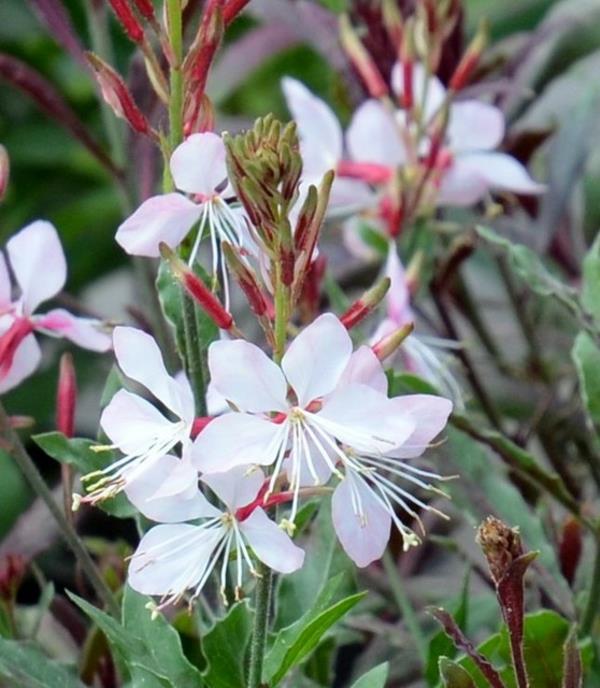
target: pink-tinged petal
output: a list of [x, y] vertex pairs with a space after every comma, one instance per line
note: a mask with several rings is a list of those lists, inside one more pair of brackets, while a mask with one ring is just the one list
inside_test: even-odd
[[[413, 66], [412, 76], [414, 100], [415, 106], [420, 108], [424, 106], [425, 119], [429, 120], [438, 112], [446, 97], [446, 91], [443, 85], [437, 76], [428, 74], [426, 69], [422, 63], [415, 63]], [[397, 63], [392, 70], [392, 88], [399, 97], [402, 97], [404, 90], [404, 77], [402, 67]]]
[[303, 566], [305, 552], [295, 545], [292, 541], [266, 514], [261, 508], [254, 510], [249, 517], [239, 524], [240, 530], [257, 557], [270, 568], [285, 574], [292, 573]]
[[280, 368], [260, 349], [256, 345], [240, 340], [222, 340], [211, 343], [208, 352], [208, 362], [212, 385], [219, 394], [243, 411], [254, 412], [286, 411], [288, 407], [286, 399], [287, 391], [287, 384]]
[[41, 357], [41, 351], [33, 333], [24, 338], [15, 353], [10, 368], [4, 376], [0, 377], [0, 395], [16, 387], [25, 379], [34, 373], [40, 363]]
[[480, 201], [488, 191], [488, 185], [477, 169], [473, 169], [466, 161], [471, 155], [457, 156], [442, 178], [437, 197], [437, 205], [442, 206], [446, 205], [464, 207], [472, 205]]
[[371, 218], [367, 221], [359, 215], [353, 215], [343, 222], [343, 240], [344, 246], [351, 255], [356, 258], [365, 263], [378, 263], [380, 259], [380, 253], [367, 243], [363, 235], [363, 227], [368, 227], [385, 236], [386, 231], [381, 222], [373, 218]]
[[83, 348], [99, 352], [107, 352], [112, 346], [112, 339], [109, 333], [102, 331], [103, 324], [99, 321], [94, 319], [77, 317], [63, 309], [55, 309], [35, 319], [37, 329], [47, 330], [49, 334], [64, 337]]
[[[382, 556], [389, 540], [391, 527], [391, 517], [387, 510], [382, 506], [373, 493], [370, 487], [360, 479], [348, 474], [346, 478], [337, 486], [332, 497], [332, 520], [338, 538], [347, 555], [360, 567], [365, 567]], [[354, 503], [360, 503], [361, 513], [355, 513]], [[359, 498], [353, 501], [353, 493]]]
[[123, 453], [136, 455], [146, 453], [156, 441], [157, 435], [163, 435], [174, 434], [176, 424], [165, 417], [157, 408], [141, 397], [121, 388], [113, 397], [102, 413], [100, 423], [103, 430], [109, 438]]
[[300, 82], [286, 76], [282, 81], [282, 87], [288, 107], [298, 127], [300, 139], [301, 152], [304, 164], [303, 173], [309, 177], [320, 177], [328, 170], [335, 169], [342, 156], [342, 131], [337, 118], [329, 106], [323, 101], [315, 96]]
[[434, 395], [416, 394], [396, 397], [391, 400], [400, 417], [410, 417], [415, 425], [415, 429], [402, 445], [390, 452], [391, 456], [402, 458], [411, 458], [419, 456], [428, 448], [431, 443], [447, 425], [448, 418], [454, 406], [450, 400]]
[[395, 322], [398, 327], [414, 321], [414, 317], [410, 304], [410, 300], [411, 296], [405, 271], [400, 259], [396, 248], [394, 244], [390, 242], [384, 271], [384, 275], [389, 278], [391, 282], [390, 287], [386, 295], [387, 314], [389, 318]]
[[392, 115], [379, 101], [371, 99], [363, 103], [355, 112], [346, 133], [346, 140], [351, 159], [357, 162], [378, 164], [395, 168], [406, 162], [406, 150], [401, 138], [399, 126]]
[[6, 261], [3, 254], [0, 253], [0, 312], [11, 307], [11, 301], [12, 291], [10, 277]]
[[328, 217], [336, 217], [358, 212], [375, 206], [377, 202], [377, 196], [367, 183], [356, 179], [336, 177], [332, 185], [327, 212]]
[[491, 189], [503, 190], [526, 195], [537, 195], [545, 192], [546, 186], [533, 180], [523, 165], [509, 154], [491, 152], [489, 153], [471, 153], [461, 156], [466, 164], [482, 178]]
[[293, 340], [283, 357], [282, 367], [288, 381], [296, 393], [300, 406], [305, 407], [313, 400], [330, 393], [334, 389], [349, 361], [352, 351], [352, 343], [347, 331], [335, 315], [328, 313], [322, 315], [309, 325]]
[[183, 420], [191, 422], [194, 417], [194, 400], [187, 381], [180, 383], [168, 374], [163, 361], [162, 355], [154, 339], [148, 334], [136, 328], [118, 326], [113, 333], [113, 345], [117, 361], [124, 374], [131, 379], [143, 385], [160, 401]]
[[66, 260], [58, 234], [53, 225], [45, 221], [35, 221], [23, 229], [9, 240], [6, 247], [11, 266], [22, 293], [22, 299], [26, 314], [32, 314], [40, 303], [49, 299], [57, 294], [65, 285], [67, 270]]
[[183, 191], [204, 196], [212, 196], [217, 188], [227, 180], [226, 157], [226, 151], [224, 143], [219, 135], [209, 132], [193, 134], [176, 148], [172, 155], [170, 162], [170, 168], [176, 187]]
[[415, 428], [414, 419], [401, 415], [386, 396], [365, 385], [353, 384], [336, 391], [324, 401], [322, 409], [317, 413], [310, 416], [317, 423], [338, 440], [358, 451], [368, 453], [386, 453], [405, 442]]
[[203, 475], [202, 480], [232, 512], [239, 508], [247, 505], [254, 501], [265, 479], [263, 471], [257, 467], [245, 465], [233, 468], [225, 472]]
[[192, 449], [192, 460], [197, 469], [204, 473], [221, 473], [237, 466], [245, 466], [253, 464], [267, 465], [275, 462], [283, 437], [283, 427], [263, 418], [242, 413], [230, 413], [219, 417], [209, 423], [194, 441]]
[[159, 245], [162, 241], [172, 249], [177, 247], [200, 217], [202, 208], [177, 192], [152, 197], [143, 202], [137, 210], [119, 226], [115, 238], [118, 244], [130, 255], [149, 257], [156, 257], [160, 256]]
[[126, 485], [125, 492], [130, 501], [143, 515], [152, 520], [165, 523], [175, 523], [198, 518], [218, 516], [221, 512], [211, 505], [198, 488], [198, 479], [197, 472], [182, 460], [169, 454], [155, 461], [149, 469], [141, 473]]
[[345, 386], [353, 384], [359, 384], [366, 385], [383, 395], [387, 395], [388, 383], [382, 364], [369, 346], [363, 345], [353, 352], [336, 388], [338, 390]]
[[[305, 433], [306, 444], [312, 465], [312, 469], [302, 452], [295, 454], [291, 453], [289, 458], [284, 461], [283, 468], [287, 476], [290, 483], [297, 481], [301, 487], [310, 487], [318, 485], [325, 485], [330, 479], [332, 474], [332, 470], [331, 466], [336, 464], [338, 458], [333, 448], [328, 445], [323, 444], [318, 448], [308, 433]], [[323, 455], [323, 451], [328, 458], [329, 456], [329, 462]]]
[[148, 531], [141, 540], [129, 565], [128, 576], [129, 585], [139, 593], [153, 595], [176, 596], [193, 587], [200, 581], [207, 569], [212, 555], [224, 535], [222, 529], [209, 529], [187, 524], [158, 525]]
[[504, 137], [505, 129], [504, 115], [501, 110], [489, 104], [473, 100], [468, 100], [454, 103], [450, 110], [450, 115], [447, 133], [450, 148], [455, 152], [472, 151], [485, 151], [494, 149], [499, 145]]

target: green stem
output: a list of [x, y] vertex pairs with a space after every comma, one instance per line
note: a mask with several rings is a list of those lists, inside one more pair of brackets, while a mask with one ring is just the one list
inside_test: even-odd
[[5, 441], [5, 449], [15, 461], [35, 492], [46, 505], [55, 520], [66, 543], [72, 551], [82, 568], [99, 598], [115, 618], [120, 618], [120, 611], [119, 606], [112, 593], [106, 584], [91, 557], [63, 512], [56, 502], [49, 488], [37, 468], [34, 462], [25, 449], [17, 434], [11, 425], [10, 419], [0, 402], [0, 435]]
[[206, 385], [204, 359], [203, 352], [199, 341], [196, 314], [196, 307], [192, 299], [184, 292], [182, 293], [183, 305], [183, 314], [185, 345], [185, 353], [186, 369], [194, 395], [197, 416], [205, 416], [207, 413], [206, 402]]
[[389, 550], [386, 550], [383, 556], [383, 567], [389, 582], [393, 597], [402, 615], [402, 618], [414, 640], [418, 654], [422, 664], [425, 665], [428, 653], [428, 644], [419, 623], [412, 605], [404, 589], [404, 582], [401, 578], [395, 562]]
[[284, 353], [287, 336], [287, 328], [289, 316], [289, 289], [282, 283], [281, 276], [281, 267], [279, 263], [276, 263], [275, 308], [274, 341], [275, 339], [274, 356], [274, 360], [278, 363], [280, 363]]
[[581, 633], [585, 636], [591, 633], [595, 619], [600, 609], [600, 535], [597, 535], [596, 542], [596, 549], [592, 577], [591, 588], [581, 624]]
[[268, 627], [269, 612], [272, 581], [272, 572], [270, 568], [261, 563], [259, 567], [260, 578], [258, 578], [255, 590], [255, 611], [248, 680], [248, 688], [260, 688], [262, 681], [262, 675]]
[[183, 76], [182, 69], [183, 47], [182, 24], [182, 13], [181, 0], [167, 0], [166, 5], [168, 29], [173, 62], [170, 69], [169, 118], [169, 140], [171, 153], [183, 139]]

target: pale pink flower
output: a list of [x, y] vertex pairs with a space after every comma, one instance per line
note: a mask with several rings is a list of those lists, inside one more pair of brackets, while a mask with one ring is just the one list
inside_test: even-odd
[[[543, 193], [546, 187], [532, 179], [524, 166], [512, 156], [495, 150], [503, 140], [505, 132], [505, 122], [503, 112], [490, 104], [471, 99], [455, 101], [450, 105], [448, 128], [438, 159], [441, 166], [441, 181], [437, 197], [437, 205], [467, 206], [475, 204], [491, 191], [506, 191], [527, 195], [537, 195]], [[425, 131], [446, 100], [446, 90], [436, 75], [428, 75], [422, 63], [413, 65], [413, 88], [415, 105], [421, 110]], [[402, 68], [397, 63], [392, 73], [392, 87], [401, 98], [404, 90], [404, 77]], [[424, 140], [418, 143], [419, 153], [426, 153], [430, 144]], [[406, 122], [404, 115], [400, 114], [401, 119]]]
[[[202, 476], [202, 482], [218, 497], [224, 507], [213, 506], [199, 490], [197, 479], [186, 484], [176, 478], [174, 487], [169, 486], [176, 459], [166, 456], [145, 476], [143, 485], [132, 485], [136, 494], [128, 493], [140, 510], [151, 518], [170, 522], [153, 527], [144, 535], [130, 563], [128, 580], [131, 587], [143, 594], [160, 595], [163, 605], [179, 601], [188, 589], [191, 593], [190, 604], [197, 598], [211, 573], [221, 560], [219, 575], [221, 592], [224, 599], [230, 555], [237, 553], [234, 578], [237, 598], [242, 587], [244, 567], [257, 576], [254, 557], [280, 573], [291, 573], [303, 565], [304, 553], [267, 515], [259, 505], [259, 493], [264, 482], [264, 475], [260, 469], [239, 466], [227, 472]], [[200, 524], [170, 523], [180, 517], [187, 519], [203, 519]], [[157, 487], [164, 493], [157, 497]], [[160, 502], [159, 515], [155, 505]]]
[[[189, 442], [195, 416], [193, 394], [185, 376], [172, 377], [167, 372], [159, 349], [153, 338], [140, 330], [128, 327], [116, 327], [113, 334], [113, 343], [116, 359], [122, 372], [129, 378], [143, 386], [170, 412], [171, 418], [165, 415], [151, 403], [137, 394], [121, 389], [113, 397], [101, 415], [100, 424], [112, 444], [107, 448], [119, 450], [124, 456], [102, 470], [85, 476], [88, 494], [83, 500], [93, 503], [115, 495], [141, 476], [180, 443], [185, 447]], [[185, 476], [185, 466], [181, 465], [182, 472]], [[105, 447], [99, 446], [97, 450], [102, 451]]]
[[55, 337], [63, 337], [86, 349], [103, 352], [110, 348], [110, 336], [102, 330], [102, 323], [93, 319], [77, 317], [60, 308], [41, 314], [35, 312], [40, 304], [57, 295], [65, 284], [67, 272], [66, 259], [56, 230], [49, 222], [35, 221], [23, 229], [8, 241], [6, 248], [18, 295], [14, 296], [6, 260], [0, 253], [0, 393], [14, 388], [35, 371], [41, 359], [41, 351], [33, 333], [41, 333]]
[[[445, 339], [413, 332], [403, 343], [398, 355], [406, 369], [427, 381], [444, 396], [450, 398], [460, 409], [464, 405], [460, 386], [452, 371], [453, 358], [448, 352], [461, 344]], [[385, 297], [386, 309], [386, 317], [379, 325], [371, 338], [373, 344], [405, 325], [416, 322], [416, 317], [411, 306], [411, 292], [406, 273], [400, 259], [394, 242], [390, 241], [383, 275], [390, 278], [390, 287]]]
[[[170, 170], [176, 187], [181, 193], [175, 192], [154, 196], [148, 199], [128, 218], [119, 227], [116, 234], [116, 240], [126, 252], [132, 255], [151, 257], [159, 257], [159, 244], [164, 243], [173, 250], [182, 242], [196, 224], [198, 227], [189, 259], [191, 265], [195, 260], [203, 237], [208, 233], [212, 249], [213, 274], [217, 274], [219, 263], [219, 242], [223, 240], [240, 247], [247, 233], [245, 216], [240, 206], [228, 203], [234, 196], [227, 174], [226, 163], [226, 149], [221, 137], [214, 133], [206, 132], [192, 135], [176, 148], [171, 157]], [[224, 272], [224, 286], [228, 283]]]

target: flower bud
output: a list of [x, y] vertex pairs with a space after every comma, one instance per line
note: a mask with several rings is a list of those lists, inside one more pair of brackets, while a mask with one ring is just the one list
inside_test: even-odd
[[260, 287], [255, 274], [247, 265], [243, 263], [235, 249], [228, 243], [222, 241], [221, 246], [228, 265], [245, 295], [252, 311], [260, 318], [264, 316], [268, 310], [268, 305], [264, 295]]
[[568, 517], [564, 523], [562, 529], [559, 550], [559, 559], [561, 571], [568, 583], [572, 585], [574, 581], [578, 566], [580, 562], [583, 548], [582, 527], [579, 521], [573, 517]]
[[382, 301], [390, 287], [391, 281], [389, 277], [386, 277], [364, 293], [362, 297], [353, 303], [339, 319], [347, 329], [351, 329], [367, 317]]
[[395, 49], [398, 50], [402, 43], [403, 33], [403, 20], [399, 9], [397, 0], [383, 0], [382, 7], [383, 23], [392, 44]]
[[127, 0], [108, 0], [115, 14], [131, 41], [137, 44], [141, 44], [144, 39], [144, 30], [131, 8]]
[[8, 186], [10, 174], [10, 160], [6, 148], [0, 144], [0, 202], [4, 199]]
[[232, 315], [227, 311], [217, 298], [194, 272], [188, 268], [163, 241], [159, 246], [161, 255], [168, 262], [175, 278], [180, 282], [186, 291], [192, 298], [213, 321], [220, 329], [229, 330], [234, 327], [234, 323]]
[[347, 15], [343, 15], [340, 19], [340, 37], [342, 45], [351, 62], [363, 81], [371, 97], [376, 98], [380, 98], [388, 94], [388, 87], [375, 63], [356, 34]]
[[136, 7], [141, 16], [150, 21], [154, 21], [155, 19], [154, 7], [152, 1], [153, 0], [133, 0]]
[[458, 91], [464, 88], [468, 83], [479, 62], [487, 41], [487, 25], [482, 22], [477, 33], [468, 47], [450, 79], [449, 86], [449, 90]]
[[105, 101], [112, 109], [116, 116], [127, 121], [134, 130], [145, 135], [153, 135], [152, 129], [148, 121], [137, 105], [122, 78], [106, 63], [93, 53], [88, 53], [87, 58], [94, 71]]
[[513, 562], [523, 554], [523, 549], [518, 529], [509, 527], [499, 519], [490, 516], [483, 521], [478, 530], [476, 538], [477, 542], [481, 547], [487, 560], [491, 575], [495, 583], [499, 583], [508, 572]]
[[70, 438], [74, 436], [75, 411], [76, 407], [77, 391], [76, 375], [72, 357], [70, 353], [66, 353], [61, 356], [60, 364], [56, 403], [56, 426], [59, 432]]
[[385, 360], [395, 352], [407, 337], [411, 334], [414, 329], [414, 323], [408, 323], [390, 334], [384, 337], [372, 346], [372, 350], [380, 361]]
[[14, 601], [17, 591], [26, 573], [27, 565], [25, 558], [19, 554], [7, 554], [0, 563], [0, 599], [6, 602], [10, 602]]

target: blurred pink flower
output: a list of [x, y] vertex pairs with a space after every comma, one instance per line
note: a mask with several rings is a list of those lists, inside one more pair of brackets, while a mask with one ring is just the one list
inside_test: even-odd
[[[471, 99], [454, 101], [450, 105], [446, 137], [437, 156], [437, 163], [441, 177], [436, 205], [469, 206], [481, 200], [490, 191], [507, 191], [519, 194], [534, 195], [543, 193], [546, 187], [532, 179], [524, 166], [512, 156], [495, 150], [503, 140], [505, 132], [505, 122], [503, 112], [490, 104]], [[424, 133], [440, 110], [448, 97], [445, 89], [436, 75], [428, 75], [424, 66], [416, 62], [413, 66], [413, 81], [414, 103], [420, 108]], [[404, 75], [400, 65], [396, 64], [392, 73], [392, 87], [401, 100], [404, 90]], [[427, 153], [430, 143], [426, 140], [419, 143], [420, 153]], [[400, 111], [399, 116], [403, 124], [407, 127], [405, 115]]]
[[101, 329], [101, 322], [93, 319], [77, 317], [63, 309], [54, 309], [44, 314], [34, 313], [39, 305], [59, 293], [65, 284], [67, 272], [66, 260], [56, 229], [48, 222], [38, 220], [27, 226], [9, 240], [6, 247], [7, 254], [19, 293], [17, 298], [13, 299], [13, 290], [6, 260], [0, 254], [0, 394], [15, 387], [36, 370], [41, 358], [41, 351], [33, 333], [37, 332], [56, 337], [64, 337], [84, 348], [101, 352], [108, 351], [111, 343], [110, 336]]
[[[192, 392], [185, 376], [172, 377], [167, 373], [159, 348], [152, 337], [138, 329], [127, 327], [116, 327], [113, 334], [113, 344], [117, 361], [123, 373], [129, 378], [145, 387], [172, 415], [174, 419], [169, 418], [143, 397], [122, 389], [115, 394], [101, 415], [100, 425], [112, 443], [109, 448], [116, 448], [125, 455], [101, 471], [84, 476], [89, 494], [81, 500], [93, 503], [113, 496], [126, 487], [132, 481], [141, 476], [178, 444], [189, 444], [194, 418], [194, 401]], [[193, 468], [181, 462], [180, 471], [183, 478], [195, 473]]]
[[[246, 566], [253, 575], [257, 575], [253, 556], [280, 573], [290, 573], [300, 568], [304, 560], [304, 553], [267, 515], [257, 504], [250, 509], [242, 509], [256, 501], [264, 481], [264, 475], [260, 469], [239, 466], [226, 472], [203, 476], [202, 480], [223, 504], [224, 509], [211, 505], [198, 488], [197, 478], [186, 487], [189, 491], [186, 499], [181, 499], [181, 483], [177, 482], [172, 490], [169, 486], [170, 469], [163, 458], [162, 465], [156, 464], [148, 475], [142, 489], [139, 484], [133, 502], [144, 514], [156, 518], [156, 486], [171, 496], [161, 497], [161, 508], [168, 517], [156, 520], [171, 521], [174, 514], [190, 519], [207, 519], [198, 525], [183, 523], [166, 523], [151, 528], [141, 540], [129, 566], [129, 585], [140, 593], [161, 596], [163, 605], [178, 601], [188, 589], [192, 591], [191, 603], [197, 596], [220, 560], [221, 593], [224, 598], [230, 555], [237, 551], [235, 582], [237, 598], [243, 582], [243, 570]], [[182, 511], [182, 502], [195, 505], [186, 516]]]

